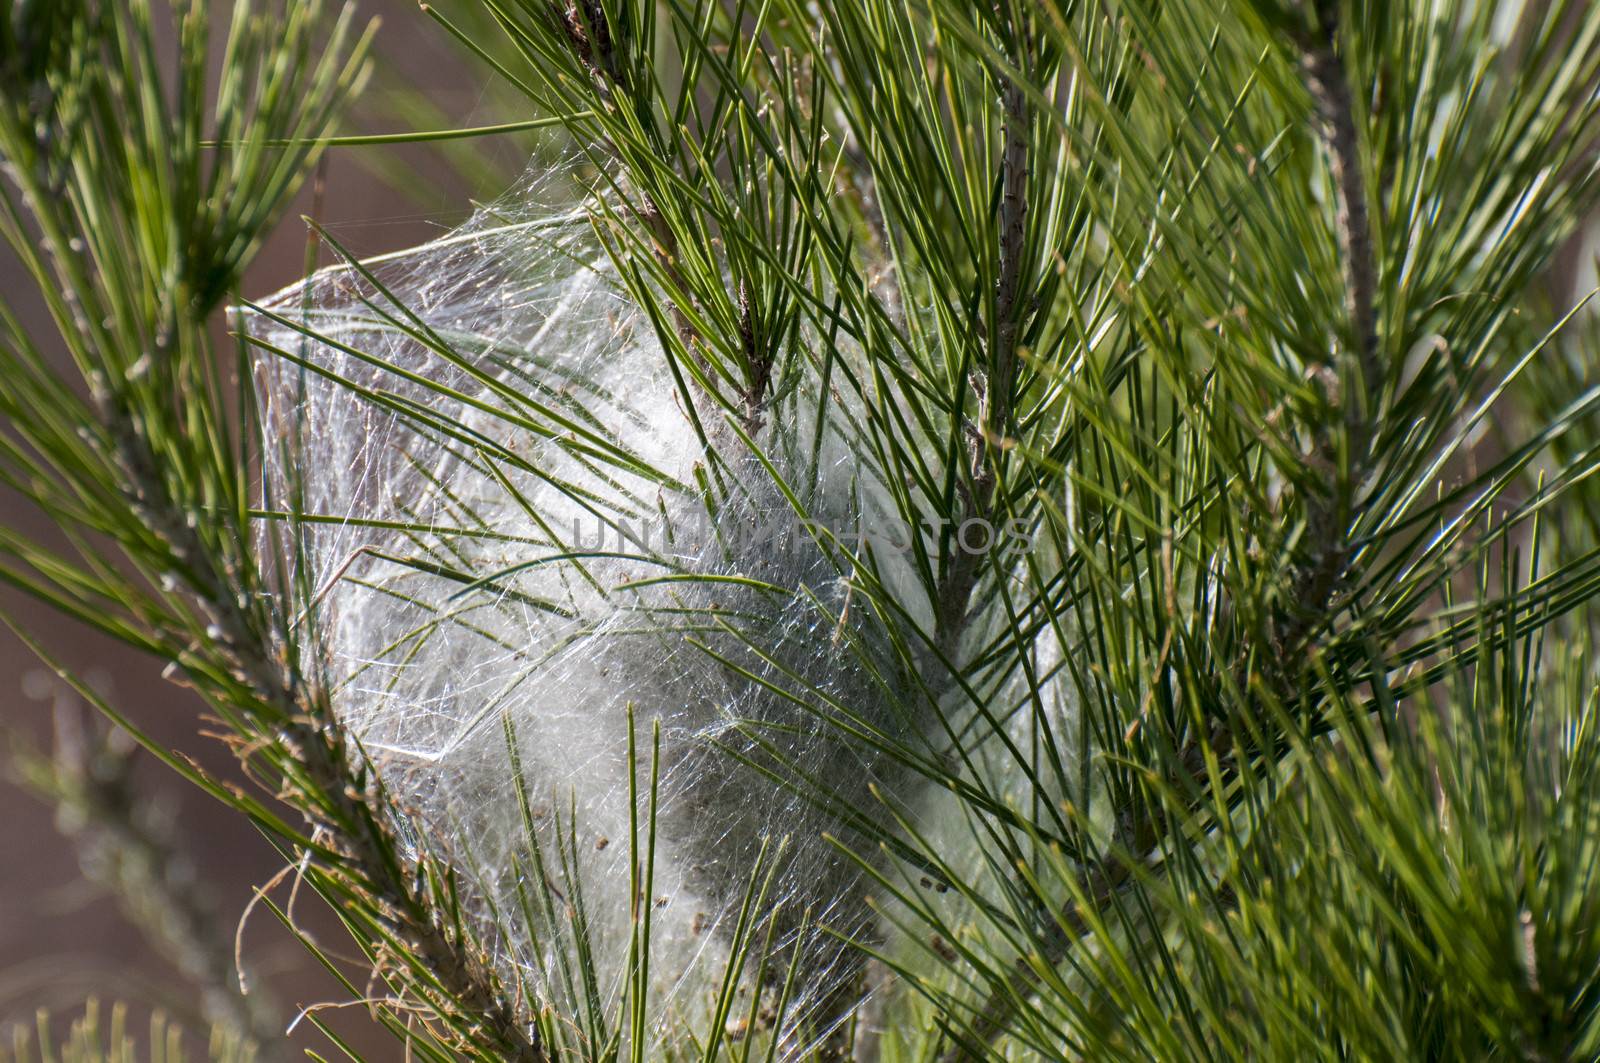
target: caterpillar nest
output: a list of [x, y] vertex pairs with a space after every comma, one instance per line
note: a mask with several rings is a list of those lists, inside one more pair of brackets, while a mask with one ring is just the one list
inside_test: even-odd
[[[884, 614], [853, 596], [851, 553], [814, 529], [862, 527], [893, 512], [886, 486], [852, 437], [850, 410], [817, 416], [829, 396], [814, 367], [799, 367], [765, 415], [758, 458], [742, 443], [704, 445], [648, 318], [624, 292], [585, 214], [528, 208], [525, 190], [435, 242], [372, 262], [330, 268], [268, 300], [247, 325], [263, 349], [256, 368], [268, 438], [263, 476], [266, 509], [303, 515], [290, 536], [269, 525], [280, 568], [337, 713], [415, 825], [415, 842], [451, 859], [495, 965], [570, 1015], [594, 1003], [571, 975], [580, 951], [609, 983], [595, 988], [615, 1030], [636, 932], [635, 875], [648, 865], [651, 1037], [702, 1036], [730, 962], [746, 993], [771, 994], [793, 962], [798, 981], [769, 1035], [789, 1044], [824, 1035], [857, 998], [861, 961], [839, 936], [873, 938], [863, 871], [839, 843], [872, 852], [850, 817], [884, 818], [871, 789], [904, 796], [918, 784], [881, 747], [922, 741], [928, 712], [887, 639]], [[874, 584], [915, 622], [927, 624], [926, 595], [914, 590], [909, 559], [883, 550]]]

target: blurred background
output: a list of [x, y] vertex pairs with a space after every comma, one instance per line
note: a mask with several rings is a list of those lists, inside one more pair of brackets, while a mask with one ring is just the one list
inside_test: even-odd
[[[61, 720], [91, 724], [94, 716], [9, 628], [0, 630], [0, 1056], [15, 1023], [31, 1023], [40, 1008], [53, 1012], [60, 1030], [91, 996], [128, 1002], [136, 1020], [160, 1010], [196, 1032], [189, 1044], [203, 1044], [200, 991], [126, 916], [115, 895], [84, 874], [82, 848], [58, 831], [58, 806], [27, 790], [3, 765], [32, 754], [50, 755]], [[529, 166], [560, 151], [549, 135], [518, 133], [432, 143], [332, 148], [246, 277], [243, 294], [256, 298], [291, 283], [304, 275], [309, 243], [300, 215], [315, 216], [350, 250], [363, 256], [412, 246], [444, 234], [479, 202], [500, 195]], [[308, 1005], [357, 997], [314, 962], [290, 931], [263, 905], [240, 924], [255, 889], [284, 871], [284, 859], [254, 829], [147, 756], [137, 753], [127, 760], [128, 815], [165, 827], [165, 843], [214, 901], [218, 948], [251, 956], [259, 983], [258, 998], [286, 1029]], [[381, 17], [374, 77], [343, 130], [351, 134], [491, 125], [530, 117], [528, 106], [464, 52], [410, 0], [362, 0], [362, 12]], [[0, 609], [52, 651], [102, 697], [157, 739], [223, 779], [238, 779], [234, 759], [221, 744], [204, 736], [203, 707], [189, 692], [161, 678], [163, 664], [96, 637], [9, 588], [0, 588]], [[1595, 284], [1596, 226], [1573, 243], [1548, 281], [1551, 304], [1564, 305]], [[357, 1006], [317, 1012], [369, 1059], [399, 1058], [396, 1042], [368, 1023]], [[0, 256], [0, 284], [41, 339], [50, 333], [39, 307], [29, 305], [25, 275], [15, 262]], [[297, 926], [336, 947], [339, 927], [308, 890], [293, 909]], [[16, 499], [0, 492], [0, 519], [31, 534], [45, 534], [45, 523]], [[327, 1051], [327, 1039], [302, 1020], [295, 1026], [294, 1043]], [[479, 5], [458, 2], [447, 7], [452, 18], [471, 24]], [[272, 893], [278, 903], [288, 903], [287, 878]], [[497, 35], [484, 25], [473, 36], [487, 42]]]

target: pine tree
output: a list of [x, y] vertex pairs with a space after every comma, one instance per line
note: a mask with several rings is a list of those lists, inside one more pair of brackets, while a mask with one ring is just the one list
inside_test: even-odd
[[[318, 2], [236, 5], [219, 74], [208, 83], [208, 5], [175, 4], [176, 62], [159, 60], [164, 15], [144, 0], [0, 0], [0, 226], [50, 324], [38, 331], [0, 300], [0, 476], [60, 529], [64, 550], [0, 527], [0, 579], [156, 659], [203, 698], [259, 791], [221, 784], [162, 747], [70, 673], [83, 698], [280, 845], [303, 882], [337, 911], [364, 963], [306, 942], [420, 1059], [1600, 1059], [1600, 681], [1590, 644], [1600, 564], [1592, 475], [1600, 466], [1595, 316], [1551, 297], [1550, 265], [1595, 205], [1600, 139], [1600, 10], [1579, 0], [1502, 5], [1459, 0], [985, 0], [450, 0], [422, 10], [522, 108], [511, 126], [559, 128], [565, 144], [449, 237], [363, 261], [317, 230], [339, 262], [272, 298], [239, 291], [241, 272], [323, 151], [368, 73], [369, 29]], [[130, 1050], [90, 1012], [72, 1039], [80, 1058], [123, 1058]], [[505, 132], [494, 127], [399, 134], [408, 143]], [[259, 1031], [233, 1028], [212, 1039], [220, 1059]]]

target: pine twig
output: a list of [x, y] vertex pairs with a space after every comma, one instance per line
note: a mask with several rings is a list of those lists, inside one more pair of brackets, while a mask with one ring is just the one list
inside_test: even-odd
[[[675, 232], [652, 198], [646, 193], [641, 193], [641, 203], [634, 211], [634, 217], [644, 225], [651, 238], [653, 254], [659, 267], [674, 290], [687, 296], [689, 291], [686, 278], [682, 272], [679, 246]], [[702, 351], [704, 340], [676, 298], [670, 298], [668, 306], [674, 328], [685, 348], [703, 371], [709, 374], [710, 369]]]
[[[962, 522], [976, 518], [988, 520], [993, 516], [1001, 445], [1012, 418], [1020, 325], [1018, 311], [1026, 230], [1029, 112], [1025, 91], [1011, 79], [1006, 77], [1002, 94], [1002, 193], [999, 218], [999, 272], [996, 289], [992, 378], [980, 387], [982, 430], [970, 454], [972, 487], [962, 494]], [[952, 661], [969, 614], [970, 600], [980, 575], [983, 556], [958, 549], [945, 578], [939, 586], [936, 637], [940, 652]], [[982, 1043], [993, 1040], [1011, 1013], [1007, 996], [998, 993], [987, 1002], [974, 1029]], [[1013, 987], [1028, 993], [1037, 982], [1023, 966]], [[958, 1045], [941, 1058], [946, 1063], [958, 1063], [967, 1056], [966, 1050]]]
[[[1350, 550], [1348, 527], [1356, 512], [1358, 487], [1370, 468], [1371, 447], [1384, 380], [1379, 347], [1376, 310], [1377, 266], [1348, 74], [1337, 48], [1336, 0], [1318, 0], [1318, 37], [1301, 39], [1301, 70], [1317, 112], [1320, 139], [1328, 156], [1335, 198], [1336, 232], [1345, 292], [1345, 311], [1354, 344], [1358, 394], [1338, 396], [1342, 430], [1352, 458], [1350, 474], [1334, 485], [1331, 497], [1308, 500], [1309, 560], [1297, 568], [1287, 586], [1288, 617], [1272, 634], [1268, 657], [1281, 665], [1304, 657], [1304, 651], [1345, 583]], [[1153, 851], [1173, 820], [1146, 805], [1125, 814], [1118, 826], [1115, 852], [1081, 882], [1082, 903], [1064, 912], [1050, 926], [1035, 964], [1054, 967], [1089, 929], [1085, 909], [1100, 909], [1132, 879], [1134, 862]], [[993, 992], [968, 1024], [970, 1036], [947, 1051], [940, 1063], [956, 1063], [974, 1056], [965, 1045], [990, 1043], [1003, 1032], [1015, 1010], [1015, 1003], [1036, 991], [1040, 983], [1037, 965], [1018, 959], [1012, 984]], [[1229, 736], [1216, 734], [1193, 737], [1177, 755], [1178, 769], [1193, 779], [1204, 773], [1206, 746], [1225, 753]], [[1334, 468], [1338, 441], [1325, 425], [1318, 430], [1312, 463]], [[1282, 690], [1289, 677], [1277, 670], [1271, 678]]]
[[[380, 973], [397, 975], [453, 1026], [458, 1048], [520, 1063], [543, 1063], [547, 1055], [518, 1001], [506, 997], [484, 957], [474, 954], [464, 933], [452, 931], [425, 858], [407, 858], [394, 830], [400, 814], [366, 765], [351, 760], [345, 734], [321, 689], [305, 680], [283, 652], [275, 624], [256, 603], [260, 582], [245, 548], [209, 544], [198, 529], [231, 511], [228, 505], [204, 507], [205, 487], [173, 491], [156, 438], [193, 442], [204, 457], [234, 457], [219, 440], [218, 452], [206, 452], [188, 412], [214, 397], [186, 360], [200, 347], [209, 314], [235, 277], [241, 261], [209, 246], [188, 249], [182, 283], [173, 288], [168, 274], [138, 276], [150, 263], [137, 259], [104, 266], [72, 232], [84, 222], [45, 179], [53, 126], [42, 120], [19, 122], [7, 105], [0, 126], [7, 176], [26, 200], [62, 289], [57, 319], [64, 335], [76, 333], [98, 356], [79, 361], [95, 417], [93, 487], [126, 506], [127, 527], [119, 528], [126, 553], [194, 611], [182, 620], [162, 625], [166, 637], [190, 638], [201, 628], [203, 642], [177, 661], [195, 685], [245, 718], [231, 741], [246, 762], [271, 743], [285, 797], [312, 825], [312, 854], [319, 868], [364, 902], [403, 956], [377, 956]], [[115, 301], [124, 283], [143, 293], [145, 281], [170, 298], [119, 336], [105, 322], [143, 309], [142, 296]], [[0, 230], [20, 253], [30, 242], [8, 196], [0, 196]], [[293, 186], [253, 183], [230, 171], [238, 185], [220, 184], [215, 197], [226, 202]], [[112, 152], [105, 172], [64, 154], [88, 179], [125, 178], [134, 162]], [[155, 74], [137, 64], [95, 87], [152, 88], [131, 83]], [[260, 219], [252, 215], [218, 244], [244, 248]], [[274, 66], [297, 53], [293, 43], [258, 66], [246, 56], [228, 74]], [[203, 113], [196, 79], [178, 94], [186, 115]], [[28, 69], [19, 99], [33, 99], [46, 71]], [[305, 120], [326, 123], [339, 93], [329, 90], [321, 109]], [[101, 309], [94, 267], [100, 267], [114, 312]], [[92, 67], [100, 57], [98, 39], [72, 61]], [[24, 255], [43, 285], [45, 266], [30, 248]], [[104, 134], [112, 118], [95, 113], [87, 130]], [[229, 470], [217, 487], [222, 494], [241, 488]], [[16, 71], [0, 69], [9, 90], [18, 88]], [[133, 612], [144, 588], [129, 582]], [[151, 385], [152, 366], [172, 376]], [[248, 542], [247, 529], [231, 527], [235, 541]], [[129, 138], [127, 151], [146, 146], [140, 138]], [[330, 54], [338, 53], [344, 30], [338, 30]], [[403, 979], [408, 966], [428, 976]], [[150, 127], [168, 132], [164, 115]], [[157, 205], [140, 197], [134, 210]], [[162, 93], [138, 97], [147, 106]], [[111, 107], [125, 101], [108, 92]], [[131, 368], [119, 362], [139, 355]]]
[[[1334, 484], [1331, 498], [1312, 499], [1308, 508], [1308, 557], [1293, 581], [1287, 600], [1290, 617], [1275, 634], [1274, 660], [1294, 660], [1340, 590], [1349, 560], [1348, 526], [1355, 515], [1358, 488], [1368, 472], [1378, 405], [1385, 379], [1379, 357], [1376, 306], [1377, 268], [1353, 102], [1347, 71], [1335, 47], [1338, 31], [1336, 2], [1319, 0], [1316, 11], [1321, 35], [1300, 40], [1302, 75], [1315, 107], [1332, 180], [1336, 230], [1343, 280], [1347, 326], [1354, 345], [1355, 395], [1338, 394], [1345, 441], [1351, 461], [1349, 474]], [[1317, 434], [1313, 464], [1336, 469], [1337, 442], [1325, 429]]]
[[[618, 97], [633, 92], [621, 54], [622, 42], [599, 0], [551, 0], [551, 10], [577, 60], [588, 72], [604, 107], [614, 109]], [[754, 344], [748, 290], [741, 282], [737, 302], [741, 340], [751, 364], [751, 378], [741, 393], [739, 417], [746, 431], [753, 436], [761, 427], [766, 392], [773, 364], [771, 357], [759, 353]], [[640, 202], [632, 211], [650, 237], [654, 259], [671, 288], [684, 298], [690, 297], [690, 289], [681, 264], [681, 253], [677, 235], [656, 202], [648, 193], [640, 192]], [[675, 297], [668, 299], [668, 308], [678, 340], [709, 380], [712, 370], [705, 351], [706, 340]], [[605, 146], [613, 158], [621, 158], [616, 146], [608, 141]]]
[[[1003, 440], [1007, 437], [1014, 411], [1020, 320], [1019, 308], [1026, 238], [1027, 191], [1031, 113], [1024, 90], [1011, 77], [1004, 77], [1002, 95], [1001, 201], [999, 207], [998, 271], [990, 360], [992, 371], [987, 381], [974, 374], [973, 384], [980, 401], [979, 427], [970, 443], [968, 480], [958, 480], [959, 518], [954, 523], [957, 529], [970, 520], [993, 521]], [[971, 597], [981, 575], [984, 555], [959, 548], [959, 542], [937, 592], [935, 635], [941, 654], [952, 660], [968, 619]]]
[[319, 840], [360, 877], [358, 884], [412, 960], [420, 961], [450, 997], [428, 1002], [443, 1011], [459, 1010], [477, 1018], [503, 1059], [524, 1063], [544, 1063], [548, 1056], [515, 1002], [506, 998], [489, 970], [459, 936], [448, 934], [435, 917], [425, 873], [393, 858], [402, 849], [392, 827], [399, 815], [370, 771], [352, 769], [343, 730], [320, 690], [305, 684], [273, 649], [272, 639], [254, 625], [232, 583], [166, 492], [143, 438], [112, 399], [100, 394], [97, 402], [112, 431], [134, 510], [169, 550], [194, 603], [208, 623], [211, 648], [272, 718], [277, 741], [306, 773], [303, 781], [284, 780], [302, 791], [294, 804], [305, 815]]
[[283, 1018], [264, 987], [247, 994], [248, 971], [237, 969], [215, 899], [197, 876], [191, 856], [176, 844], [170, 820], [142, 799], [133, 782], [133, 739], [98, 718], [84, 719], [82, 708], [59, 694], [53, 708], [54, 742], [49, 756], [21, 750], [13, 759], [13, 768], [23, 786], [56, 806], [57, 828], [74, 844], [85, 874], [113, 892], [121, 908], [156, 950], [167, 957], [197, 989], [203, 1018], [252, 1042], [262, 1063], [298, 1057], [285, 1040]]

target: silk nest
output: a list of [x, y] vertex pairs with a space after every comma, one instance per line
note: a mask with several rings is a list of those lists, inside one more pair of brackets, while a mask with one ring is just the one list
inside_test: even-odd
[[[740, 993], [772, 998], [795, 968], [785, 1007], [760, 1010], [784, 1044], [822, 1035], [852, 1009], [871, 980], [845, 937], [882, 944], [888, 929], [872, 912], [869, 867], [892, 863], [888, 807], [918, 818], [928, 837], [963, 828], [912, 764], [950, 754], [952, 689], [905, 631], [932, 623], [905, 541], [875, 544], [869, 580], [861, 567], [872, 528], [905, 528], [862, 436], [861, 396], [824, 379], [825, 359], [797, 356], [782, 373], [752, 449], [723, 418], [703, 416], [699, 431], [654, 323], [621, 281], [586, 209], [545, 204], [531, 185], [480, 211], [459, 229], [418, 248], [322, 270], [248, 314], [265, 437], [263, 541], [308, 667], [315, 668], [348, 732], [408, 816], [401, 833], [458, 866], [470, 914], [497, 967], [561, 1009], [597, 1008], [616, 1029], [644, 914], [649, 916], [649, 1035], [658, 1046], [688, 1030], [701, 1038], [730, 965]], [[601, 981], [587, 990], [578, 974], [585, 960]], [[860, 354], [835, 341], [834, 358], [846, 363]]]

